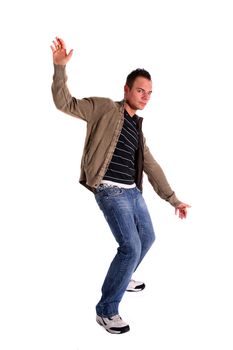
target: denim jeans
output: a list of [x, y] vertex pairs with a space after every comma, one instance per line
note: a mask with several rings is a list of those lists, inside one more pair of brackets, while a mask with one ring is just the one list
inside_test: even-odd
[[118, 310], [119, 304], [131, 278], [133, 273], [141, 262], [145, 255], [148, 251], [155, 239], [154, 231], [151, 219], [145, 202], [141, 192], [137, 187], [128, 189], [116, 187], [100, 187], [96, 189], [95, 198], [107, 221], [116, 240], [119, 245], [115, 256], [109, 268], [102, 287], [102, 296], [96, 307], [97, 315], [104, 317], [110, 317], [119, 313]]

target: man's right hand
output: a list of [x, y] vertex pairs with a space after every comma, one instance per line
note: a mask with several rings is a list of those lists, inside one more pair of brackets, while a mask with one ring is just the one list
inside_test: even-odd
[[67, 55], [65, 43], [61, 38], [55, 37], [57, 38], [53, 41], [53, 45], [50, 46], [53, 54], [53, 63], [57, 65], [66, 65], [71, 58], [73, 53], [73, 50], [70, 50], [70, 51]]

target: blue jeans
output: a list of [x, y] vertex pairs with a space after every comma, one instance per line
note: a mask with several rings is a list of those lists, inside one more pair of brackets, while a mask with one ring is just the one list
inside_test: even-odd
[[155, 239], [154, 231], [151, 219], [147, 207], [140, 190], [137, 187], [128, 189], [113, 187], [100, 187], [96, 189], [95, 197], [97, 202], [105, 217], [116, 240], [119, 245], [117, 252], [109, 268], [102, 287], [102, 296], [96, 307], [97, 315], [104, 317], [110, 317], [119, 313], [118, 310], [119, 304], [127, 287], [133, 273], [141, 262], [147, 252], [151, 246]]

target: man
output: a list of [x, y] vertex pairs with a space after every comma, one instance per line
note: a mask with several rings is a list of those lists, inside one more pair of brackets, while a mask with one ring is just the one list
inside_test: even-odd
[[143, 170], [147, 175], [149, 180], [158, 195], [175, 207], [175, 211], [181, 219], [186, 218], [188, 205], [179, 201], [167, 181], [162, 169], [154, 159], [149, 150], [142, 132], [142, 119], [136, 115], [137, 110], [143, 110], [150, 98], [152, 91], [152, 81], [149, 73], [143, 69], [137, 69], [128, 75], [124, 89], [124, 100], [120, 102], [115, 102], [107, 98], [94, 97], [81, 99], [77, 99], [71, 96], [66, 84], [67, 79], [65, 68], [72, 56], [73, 50], [67, 53], [64, 41], [57, 37], [51, 46], [53, 55], [54, 71], [52, 90], [54, 102], [57, 108], [67, 114], [85, 120], [87, 124], [87, 132], [81, 164], [80, 182], [94, 193], [96, 200], [106, 219], [115, 238], [119, 245], [117, 252], [110, 266], [102, 287], [102, 296], [96, 307], [96, 321], [109, 332], [119, 334], [129, 331], [129, 325], [120, 317], [118, 307], [125, 291], [139, 291], [145, 288], [145, 284], [131, 279], [132, 275], [148, 251], [155, 239], [154, 229], [144, 200], [142, 196], [142, 178]]

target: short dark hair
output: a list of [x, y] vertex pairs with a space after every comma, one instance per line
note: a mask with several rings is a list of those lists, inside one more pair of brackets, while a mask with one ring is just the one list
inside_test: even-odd
[[140, 68], [138, 68], [134, 70], [127, 76], [126, 82], [126, 86], [127, 84], [130, 89], [131, 89], [133, 85], [136, 78], [139, 77], [143, 77], [151, 81], [151, 76], [149, 72], [144, 69]]

